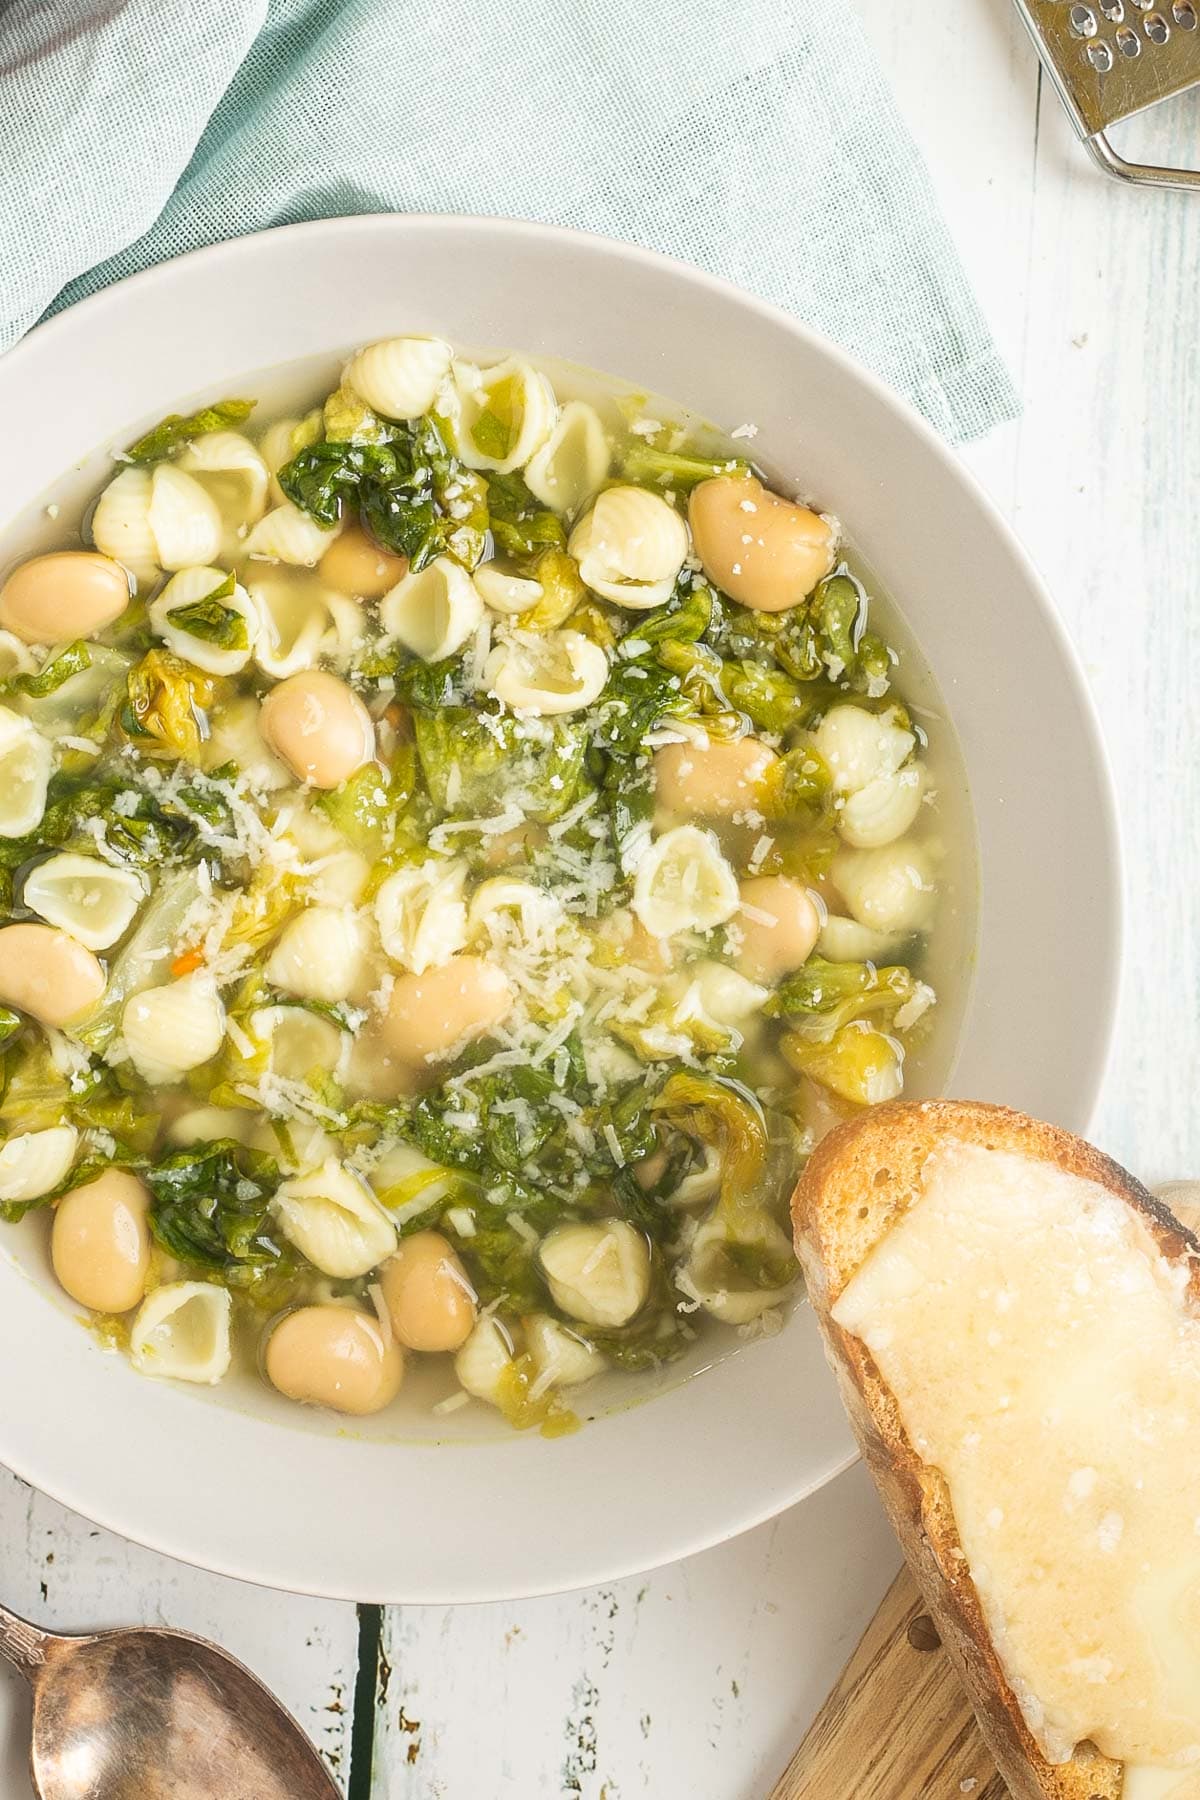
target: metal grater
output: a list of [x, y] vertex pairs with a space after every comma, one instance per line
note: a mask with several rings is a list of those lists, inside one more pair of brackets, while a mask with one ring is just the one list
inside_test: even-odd
[[1126, 162], [1115, 150], [1106, 135], [1106, 128], [1160, 101], [1200, 83], [1200, 0], [1015, 0], [1018, 8], [1081, 139], [1104, 172], [1126, 182], [1174, 188], [1200, 188], [1200, 171]]

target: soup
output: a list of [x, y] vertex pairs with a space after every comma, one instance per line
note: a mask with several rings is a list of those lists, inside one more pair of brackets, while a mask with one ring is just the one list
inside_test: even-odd
[[786, 1206], [804, 1155], [840, 1119], [944, 1071], [964, 983], [968, 828], [951, 739], [915, 654], [848, 558], [837, 521], [775, 489], [754, 462], [751, 426], [724, 438], [682, 412], [565, 365], [473, 361], [437, 340], [407, 337], [366, 346], [332, 379], [263, 377], [255, 394], [168, 417], [125, 449], [82, 511], [72, 486], [15, 531], [0, 590], [0, 1025], [4, 1042], [0, 1211], [44, 1218], [58, 1283], [143, 1374], [213, 1386], [241, 1363], [292, 1399], [362, 1416], [394, 1407], [408, 1366], [441, 1369], [434, 1407], [493, 1406], [514, 1426], [570, 1430], [599, 1377], [661, 1373], [782, 1325], [796, 1285]]

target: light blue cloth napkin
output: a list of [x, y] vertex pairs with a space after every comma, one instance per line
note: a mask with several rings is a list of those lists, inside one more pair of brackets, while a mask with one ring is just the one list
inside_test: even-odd
[[701, 265], [777, 303], [839, 340], [907, 396], [951, 439], [969, 438], [1016, 411], [1015, 397], [954, 254], [924, 172], [853, 16], [825, 0], [291, 0], [10, 0], [0, 7], [0, 350], [39, 318], [148, 264], [219, 239], [314, 216], [387, 210], [503, 214], [582, 227], [636, 241]]

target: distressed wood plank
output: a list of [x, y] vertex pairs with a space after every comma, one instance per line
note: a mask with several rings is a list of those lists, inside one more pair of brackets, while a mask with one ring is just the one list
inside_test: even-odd
[[[1200, 479], [1200, 350], [1191, 316], [1200, 281], [1200, 210], [1192, 196], [1123, 189], [1091, 170], [1058, 111], [1043, 104], [1024, 379], [1028, 409], [1020, 426], [1016, 523], [1047, 575], [1088, 671], [1111, 754], [1125, 836], [1129, 922], [1120, 1031], [1094, 1133], [1103, 1145], [1150, 1181], [1200, 1169], [1200, 1136], [1189, 1077], [1200, 1055], [1199, 839], [1200, 635], [1200, 549], [1190, 500]], [[1129, 125], [1152, 155], [1177, 157], [1195, 149], [1200, 97], [1193, 95]], [[1064, 819], [1064, 855], [1069, 855], [1071, 822]]]
[[384, 1619], [388, 1674], [379, 1706], [375, 1763], [377, 1800], [555, 1800], [618, 1800], [688, 1794], [699, 1800], [758, 1800], [791, 1753], [894, 1572], [898, 1553], [868, 1480], [858, 1467], [782, 1518], [723, 1547], [656, 1573], [573, 1595], [479, 1608], [393, 1608]]
[[[41, 1625], [67, 1633], [131, 1623], [165, 1624], [197, 1632], [221, 1644], [255, 1670], [295, 1714], [343, 1783], [347, 1777], [358, 1640], [357, 1614], [353, 1606], [269, 1592], [191, 1568], [103, 1532], [0, 1469], [0, 1593], [7, 1605]], [[26, 1770], [29, 1707], [24, 1683], [0, 1664], [0, 1792], [6, 1800], [27, 1800], [32, 1793]]]

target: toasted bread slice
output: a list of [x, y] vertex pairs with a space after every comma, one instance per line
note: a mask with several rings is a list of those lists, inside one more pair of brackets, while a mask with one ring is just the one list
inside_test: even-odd
[[932, 1101], [883, 1105], [834, 1130], [816, 1149], [796, 1189], [793, 1205], [796, 1246], [811, 1299], [856, 1437], [904, 1550], [1014, 1800], [1121, 1800], [1123, 1767], [1083, 1744], [1067, 1764], [1049, 1764], [1027, 1726], [997, 1656], [963, 1553], [944, 1478], [913, 1451], [897, 1405], [864, 1344], [838, 1326], [830, 1311], [872, 1250], [922, 1195], [923, 1170], [930, 1153], [949, 1140], [1014, 1153], [1100, 1184], [1142, 1214], [1165, 1258], [1191, 1260], [1190, 1290], [1200, 1300], [1200, 1261], [1192, 1257], [1198, 1241], [1134, 1179], [1086, 1142], [1007, 1109], [976, 1103]]

